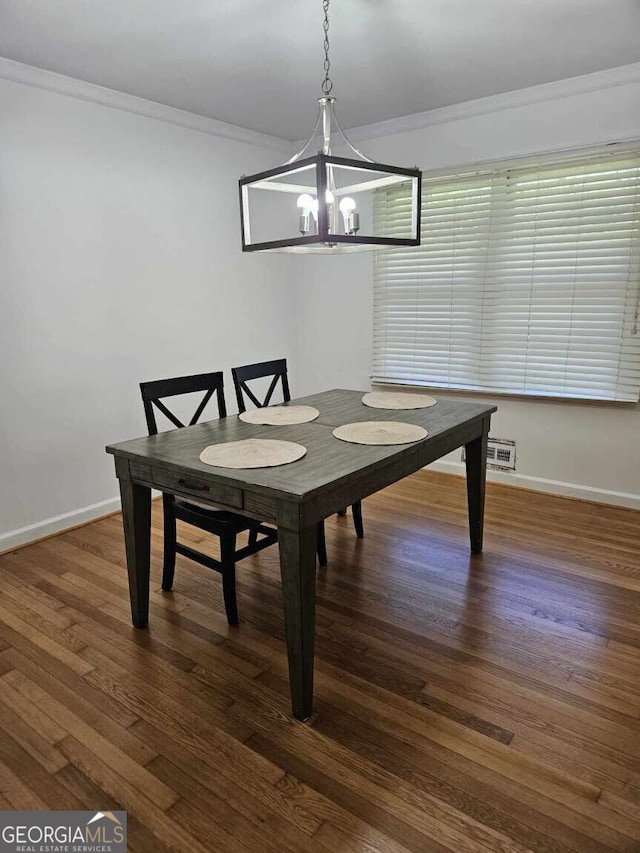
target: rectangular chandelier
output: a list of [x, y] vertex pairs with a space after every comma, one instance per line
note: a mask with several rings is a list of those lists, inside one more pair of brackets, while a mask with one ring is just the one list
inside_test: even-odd
[[[273, 169], [241, 178], [239, 182], [243, 251], [312, 252], [327, 254], [370, 250], [384, 246], [416, 246], [420, 243], [421, 172], [416, 168], [401, 168], [359, 159], [343, 158], [321, 151], [314, 156], [295, 160]], [[411, 215], [402, 226], [395, 225], [386, 217], [375, 217], [373, 203], [376, 191], [394, 185], [411, 210]]]

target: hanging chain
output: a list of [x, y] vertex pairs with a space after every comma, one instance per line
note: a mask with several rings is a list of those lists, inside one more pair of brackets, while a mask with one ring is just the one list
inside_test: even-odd
[[323, 96], [329, 96], [333, 86], [333, 82], [330, 77], [329, 40], [329, 10], [330, 0], [323, 0], [324, 22], [323, 20], [324, 40], [323, 46], [325, 55], [324, 64], [325, 76], [322, 85]]

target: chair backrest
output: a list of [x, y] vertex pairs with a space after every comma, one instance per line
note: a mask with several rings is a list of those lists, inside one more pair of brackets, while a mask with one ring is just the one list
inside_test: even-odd
[[[261, 408], [269, 405], [279, 381], [281, 381], [284, 402], [289, 402], [291, 398], [288, 381], [286, 358], [233, 368], [232, 373], [239, 413], [246, 412], [245, 394], [256, 407]], [[262, 403], [248, 386], [246, 382], [265, 377], [273, 377]]]
[[226, 406], [224, 394], [224, 385], [223, 372], [218, 372], [140, 383], [140, 388], [143, 401], [149, 435], [156, 435], [158, 431], [154, 407], [159, 411], [175, 426], [179, 428], [186, 426], [162, 401], [164, 398], [205, 391], [204, 395], [189, 422], [188, 426], [195, 425], [215, 392], [217, 398], [218, 416], [221, 418], [226, 417]]

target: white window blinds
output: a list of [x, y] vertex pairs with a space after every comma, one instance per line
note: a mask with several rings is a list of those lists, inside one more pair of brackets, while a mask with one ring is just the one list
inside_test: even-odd
[[[570, 398], [637, 401], [640, 388], [640, 337], [638, 326], [640, 267], [640, 152], [606, 154], [543, 164], [494, 168], [475, 173], [423, 178], [422, 243], [417, 248], [386, 249], [377, 253], [375, 266], [373, 382]], [[393, 187], [376, 192], [373, 212], [389, 229], [403, 227], [411, 211], [410, 199]]]

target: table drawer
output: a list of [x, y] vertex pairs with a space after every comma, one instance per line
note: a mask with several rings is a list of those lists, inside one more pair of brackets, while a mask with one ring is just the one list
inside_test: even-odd
[[203, 500], [232, 507], [242, 508], [243, 504], [242, 490], [231, 486], [215, 483], [197, 474], [185, 473], [176, 473], [153, 466], [153, 485], [157, 488], [172, 493], [179, 493]]

